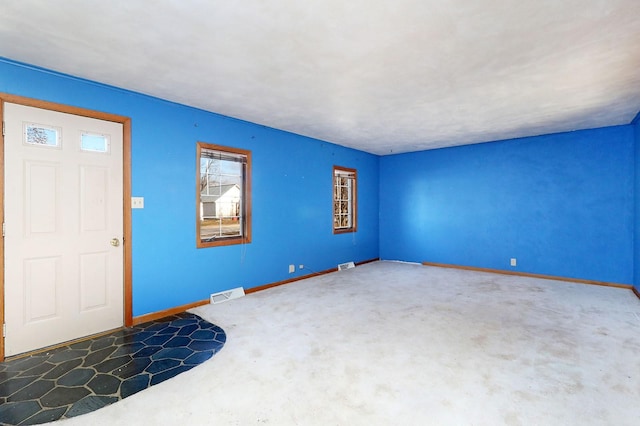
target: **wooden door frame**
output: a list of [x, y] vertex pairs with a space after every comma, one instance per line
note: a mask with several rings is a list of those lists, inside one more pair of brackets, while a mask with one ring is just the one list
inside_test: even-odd
[[[123, 245], [124, 255], [123, 282], [124, 289], [123, 312], [123, 322], [125, 327], [133, 326], [132, 305], [132, 265], [131, 242], [132, 231], [131, 222], [131, 119], [128, 117], [77, 107], [4, 93], [0, 93], [0, 117], [3, 122], [3, 130], [0, 134], [0, 164], [2, 164], [3, 170], [0, 174], [0, 218], [4, 224], [4, 220], [4, 103], [11, 103], [59, 112], [119, 123], [123, 124]], [[0, 317], [4, 326], [5, 312], [4, 285], [4, 235], [0, 247]], [[5, 340], [4, 332], [0, 342], [0, 362], [5, 360]]]

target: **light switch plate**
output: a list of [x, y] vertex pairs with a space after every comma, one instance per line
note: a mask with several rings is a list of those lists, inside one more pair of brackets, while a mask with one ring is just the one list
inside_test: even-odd
[[131, 208], [134, 209], [143, 209], [144, 207], [144, 197], [131, 197]]

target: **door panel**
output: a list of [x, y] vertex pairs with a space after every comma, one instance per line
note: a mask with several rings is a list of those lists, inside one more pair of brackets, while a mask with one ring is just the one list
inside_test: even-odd
[[123, 326], [123, 249], [121, 244], [110, 245], [112, 239], [123, 240], [123, 203], [122, 124], [10, 103], [4, 105], [5, 135], [5, 282], [5, 320], [6, 326], [5, 355], [9, 356]]
[[24, 278], [25, 324], [31, 324], [57, 317], [59, 315], [57, 307], [56, 298], [57, 291], [60, 287], [61, 276], [60, 271], [61, 258], [57, 255], [56, 257], [24, 259]]
[[85, 253], [80, 256], [80, 310], [83, 312], [104, 307], [108, 305], [109, 282], [108, 277], [108, 251], [101, 253]]
[[108, 197], [109, 186], [108, 178], [109, 170], [101, 167], [94, 167], [82, 166], [80, 170], [80, 176], [81, 216], [80, 221], [81, 231], [85, 232], [94, 231], [103, 231], [107, 230], [108, 222], [108, 216], [107, 206], [104, 202]]
[[34, 237], [34, 234], [54, 234], [56, 231], [57, 215], [56, 200], [57, 196], [56, 185], [59, 169], [59, 163], [51, 162], [42, 162], [24, 161], [25, 179], [24, 189], [25, 219], [25, 223], [28, 237]]

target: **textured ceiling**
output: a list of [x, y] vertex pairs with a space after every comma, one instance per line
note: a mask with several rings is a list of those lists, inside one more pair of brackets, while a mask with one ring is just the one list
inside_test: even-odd
[[113, 2], [101, 0], [0, 0], [0, 56], [143, 93], [207, 110], [378, 154], [386, 154], [629, 123], [640, 110], [640, 0], [303, 0], [132, 0]]

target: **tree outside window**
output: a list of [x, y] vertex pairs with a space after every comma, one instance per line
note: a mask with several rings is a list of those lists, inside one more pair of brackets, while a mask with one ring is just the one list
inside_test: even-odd
[[197, 147], [198, 168], [197, 183], [197, 248], [225, 245], [247, 243], [251, 241], [251, 214], [250, 185], [251, 151], [198, 142]]
[[357, 174], [355, 169], [334, 166], [333, 171], [333, 229], [334, 233], [356, 232], [357, 214], [357, 200], [356, 196], [357, 190]]

